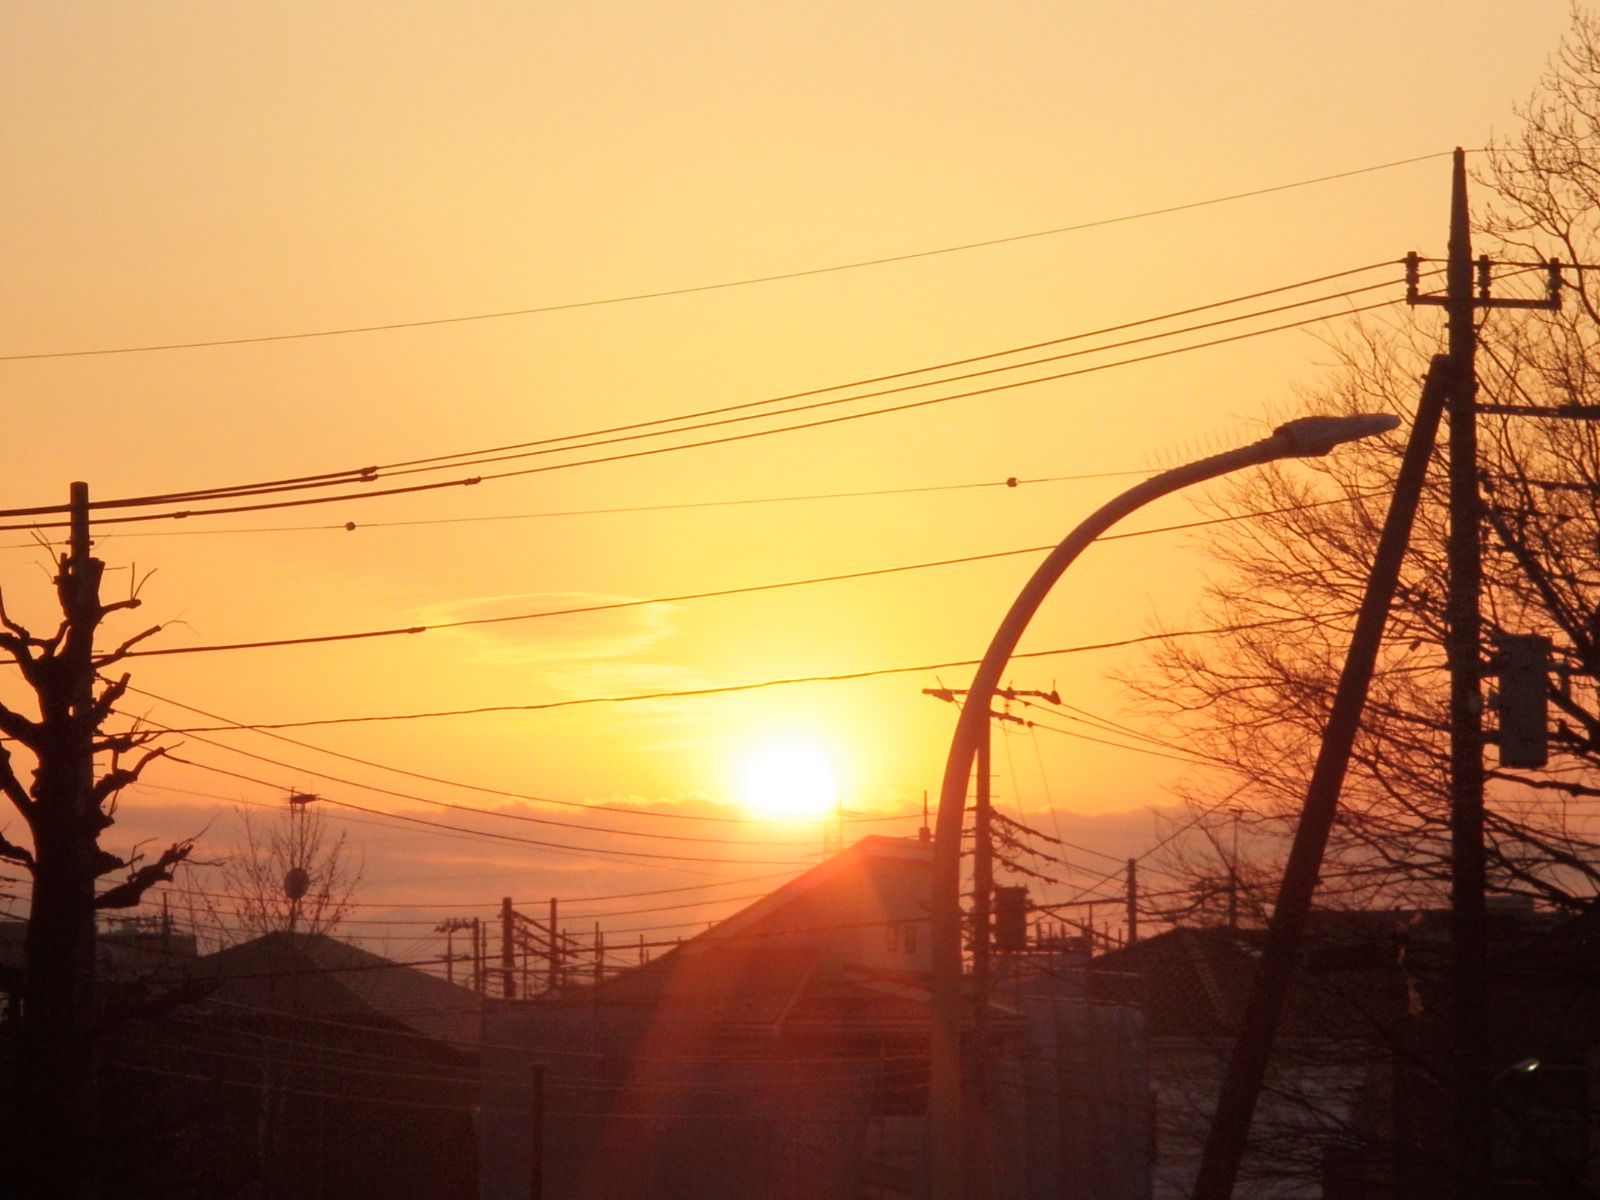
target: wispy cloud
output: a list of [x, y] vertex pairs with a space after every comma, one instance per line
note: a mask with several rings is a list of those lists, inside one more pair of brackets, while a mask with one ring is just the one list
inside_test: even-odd
[[[653, 603], [628, 608], [576, 613], [538, 620], [508, 622], [442, 631], [469, 646], [468, 659], [479, 664], [520, 664], [538, 668], [543, 684], [574, 696], [624, 694], [692, 688], [705, 682], [697, 672], [660, 660], [658, 655], [677, 636], [676, 605]], [[413, 610], [418, 620], [427, 624], [503, 617], [532, 612], [558, 612], [633, 601], [634, 597], [593, 592], [506, 593], [426, 606]]]

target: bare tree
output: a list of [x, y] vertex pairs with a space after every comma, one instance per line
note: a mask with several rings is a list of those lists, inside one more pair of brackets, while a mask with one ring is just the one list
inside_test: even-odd
[[332, 834], [321, 811], [313, 806], [319, 797], [292, 792], [285, 813], [264, 823], [242, 809], [239, 813], [245, 839], [241, 848], [221, 862], [221, 881], [239, 928], [252, 937], [274, 932], [331, 933], [348, 914], [364, 868], [352, 853], [344, 833]]
[[[1235, 781], [1240, 797], [1287, 829], [1301, 802], [1399, 462], [1398, 439], [1390, 444], [1363, 443], [1315, 464], [1238, 477], [1213, 496], [1220, 516], [1255, 515], [1216, 526], [1208, 547], [1218, 565], [1205, 605], [1220, 634], [1204, 643], [1170, 641], [1135, 689]], [[1574, 804], [1600, 795], [1600, 574], [1593, 567], [1600, 530], [1600, 432], [1593, 421], [1487, 417], [1481, 419], [1480, 448], [1485, 506], [1484, 613], [1489, 646], [1504, 635], [1539, 633], [1555, 642], [1558, 724], [1550, 766], [1540, 771], [1491, 769], [1487, 829], [1491, 888], [1572, 909], [1600, 892], [1593, 851], [1597, 830]], [[1440, 454], [1418, 519], [1325, 871], [1324, 901], [1355, 905], [1411, 906], [1442, 902], [1448, 880], [1447, 685], [1443, 648], [1445, 475]], [[1518, 138], [1490, 149], [1478, 183], [1494, 197], [1480, 215], [1480, 237], [1501, 263], [1496, 288], [1541, 287], [1543, 258], [1553, 255], [1581, 265], [1600, 245], [1600, 20], [1576, 10], [1571, 31], [1527, 106]], [[1600, 367], [1600, 306], [1590, 269], [1568, 268], [1568, 301], [1559, 313], [1494, 311], [1480, 332], [1480, 403], [1547, 407], [1595, 404]], [[1414, 412], [1422, 373], [1435, 346], [1405, 324], [1363, 331], [1336, 347], [1339, 363], [1333, 382], [1307, 399], [1321, 410]]]
[[[72, 551], [61, 556], [54, 582], [61, 616], [52, 633], [37, 635], [0, 605], [0, 646], [31, 695], [35, 714], [0, 703], [0, 790], [27, 826], [27, 846], [0, 833], [0, 860], [21, 866], [30, 874], [32, 886], [20, 996], [19, 1056], [21, 1077], [19, 1120], [7, 1123], [19, 1137], [10, 1149], [7, 1174], [25, 1196], [77, 1197], [95, 1194], [95, 913], [136, 906], [147, 889], [169, 878], [191, 850], [192, 841], [178, 841], [149, 861], [137, 852], [121, 857], [100, 847], [100, 835], [114, 823], [118, 794], [166, 751], [154, 744], [155, 734], [136, 725], [114, 732], [105, 728], [127, 688], [128, 676], [108, 680], [103, 675], [160, 626], [135, 634], [107, 653], [94, 651], [95, 635], [106, 616], [139, 607], [137, 595], [106, 604], [99, 597], [104, 564], [89, 555], [87, 488], [73, 485]], [[98, 892], [100, 881], [118, 871], [126, 875]], [[31, 764], [32, 783], [22, 782]]]

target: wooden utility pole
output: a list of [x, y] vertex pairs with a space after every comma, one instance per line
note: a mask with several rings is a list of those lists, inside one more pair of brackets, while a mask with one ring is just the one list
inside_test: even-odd
[[[970, 1064], [976, 1119], [969, 1123], [971, 1169], [969, 1177], [977, 1200], [989, 1194], [989, 1015], [991, 984], [991, 951], [993, 943], [993, 827], [991, 750], [993, 723], [998, 720], [1022, 724], [1022, 720], [1008, 712], [991, 709], [976, 746], [973, 848], [972, 969], [973, 1049]], [[1033, 696], [1059, 705], [1059, 693], [999, 687], [993, 694], [1008, 701]], [[967, 689], [923, 689], [924, 693], [953, 704]]]
[[1488, 1100], [1486, 882], [1483, 834], [1483, 728], [1481, 678], [1481, 588], [1480, 503], [1477, 461], [1474, 298], [1464, 152], [1455, 151], [1447, 273], [1448, 356], [1451, 364], [1451, 388], [1447, 411], [1449, 438], [1449, 505], [1447, 613], [1447, 659], [1450, 667], [1452, 993], [1457, 1196], [1464, 1200], [1485, 1196], [1491, 1165]]
[[1449, 528], [1447, 540], [1446, 653], [1450, 677], [1451, 993], [1452, 1027], [1450, 1076], [1454, 1085], [1455, 1193], [1461, 1200], [1475, 1200], [1488, 1194], [1492, 1166], [1487, 978], [1487, 924], [1485, 899], [1483, 678], [1481, 601], [1482, 577], [1480, 531], [1482, 508], [1478, 474], [1476, 381], [1477, 310], [1495, 308], [1552, 309], [1559, 308], [1559, 264], [1551, 261], [1548, 296], [1535, 300], [1491, 297], [1488, 257], [1477, 259], [1478, 292], [1475, 296], [1464, 150], [1454, 152], [1445, 296], [1419, 295], [1416, 254], [1408, 255], [1408, 303], [1443, 306], [1447, 317], [1449, 469]]
[[552, 897], [549, 902], [547, 933], [548, 937], [548, 973], [547, 990], [553, 994], [559, 989], [561, 980], [561, 951], [557, 927], [558, 909], [558, 899]]
[[1128, 858], [1127, 863], [1126, 890], [1126, 943], [1131, 946], [1138, 942], [1138, 901], [1137, 878], [1137, 858]]
[[[993, 857], [991, 765], [992, 722], [996, 720], [1024, 724], [1023, 720], [1009, 712], [990, 709], [991, 724], [987, 726], [977, 747], [973, 856], [974, 891], [972, 920], [973, 986], [979, 1045], [983, 1047], [990, 971], [990, 952], [993, 940]], [[1008, 688], [995, 689], [994, 696], [1009, 701], [1034, 697], [1056, 705], [1060, 703], [1059, 692]], [[967, 693], [967, 689], [931, 688], [922, 693], [952, 703]], [[927, 798], [924, 794], [924, 835], [927, 831]]]
[[503, 996], [507, 999], [514, 999], [516, 995], [514, 943], [514, 922], [515, 918], [511, 897], [503, 897], [501, 909], [501, 967]]
[[1479, 518], [1481, 514], [1476, 465], [1474, 309], [1495, 307], [1553, 309], [1559, 306], [1559, 263], [1549, 262], [1549, 295], [1539, 300], [1490, 298], [1488, 259], [1478, 259], [1479, 295], [1474, 298], [1464, 152], [1457, 149], [1453, 163], [1449, 252], [1445, 296], [1420, 294], [1418, 254], [1406, 256], [1408, 303], [1445, 306], [1448, 318], [1448, 353], [1433, 357], [1306, 796], [1238, 1038], [1235, 1043], [1193, 1193], [1196, 1200], [1223, 1200], [1231, 1195], [1336, 809], [1339, 794], [1441, 416], [1447, 416], [1450, 442], [1447, 626], [1446, 649], [1450, 674], [1452, 885], [1452, 1069], [1455, 1148], [1453, 1189], [1459, 1200], [1478, 1200], [1488, 1194], [1492, 1162], [1490, 1149], [1483, 799]]
[[481, 995], [485, 995], [487, 990], [484, 975], [484, 936], [481, 918], [476, 917], [472, 919], [472, 948], [473, 982], [474, 989]]
[[454, 933], [463, 930], [470, 932], [473, 928], [473, 921], [465, 918], [450, 918], [435, 928], [435, 932], [445, 933], [447, 940], [446, 955], [447, 981], [454, 984], [454, 967], [456, 960], [453, 945]]

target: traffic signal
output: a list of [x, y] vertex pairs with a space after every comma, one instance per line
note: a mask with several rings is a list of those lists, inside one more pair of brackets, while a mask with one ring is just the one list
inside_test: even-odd
[[1548, 703], [1551, 648], [1551, 639], [1536, 635], [1507, 635], [1499, 639], [1499, 683], [1497, 707], [1499, 718], [1499, 757], [1502, 767], [1535, 768], [1546, 766], [1548, 758]]
[[1017, 953], [1027, 951], [1027, 921], [1028, 909], [1027, 888], [1022, 886], [999, 886], [994, 889], [995, 906], [994, 947], [999, 951]]

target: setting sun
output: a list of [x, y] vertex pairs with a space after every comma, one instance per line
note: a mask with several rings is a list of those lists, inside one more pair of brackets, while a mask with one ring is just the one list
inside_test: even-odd
[[837, 800], [838, 786], [832, 765], [827, 756], [813, 745], [796, 742], [782, 742], [761, 746], [745, 759], [741, 776], [741, 797], [746, 810], [753, 815], [772, 819], [809, 820], [822, 817], [832, 810]]

